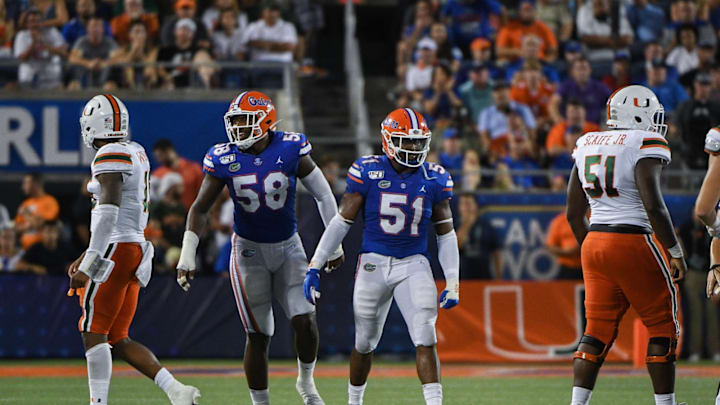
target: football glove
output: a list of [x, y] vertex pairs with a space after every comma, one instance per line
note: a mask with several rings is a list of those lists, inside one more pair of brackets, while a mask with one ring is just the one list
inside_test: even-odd
[[720, 237], [720, 215], [717, 215], [715, 221], [712, 226], [707, 226], [706, 228], [707, 230], [709, 235], [714, 238], [719, 237]]
[[450, 309], [458, 305], [459, 301], [459, 284], [457, 280], [447, 280], [445, 289], [442, 292], [440, 298], [440, 307], [444, 309]]
[[315, 306], [317, 300], [321, 294], [319, 290], [320, 284], [320, 270], [315, 268], [311, 268], [306, 272], [305, 280], [303, 285], [303, 289], [306, 300]]

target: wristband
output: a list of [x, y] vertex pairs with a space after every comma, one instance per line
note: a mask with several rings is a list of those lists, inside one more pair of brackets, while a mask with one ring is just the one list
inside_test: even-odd
[[720, 264], [714, 264], [710, 266], [709, 271], [712, 271], [720, 267]]
[[670, 254], [672, 258], [682, 258], [683, 256], [683, 252], [681, 247], [679, 243], [676, 243], [676, 245], [668, 249], [668, 251]]

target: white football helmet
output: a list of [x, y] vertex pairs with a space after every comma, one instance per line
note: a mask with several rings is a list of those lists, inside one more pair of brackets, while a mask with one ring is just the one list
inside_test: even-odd
[[93, 143], [97, 139], [123, 139], [128, 136], [129, 114], [127, 108], [121, 100], [110, 94], [94, 96], [84, 107], [80, 120], [82, 139], [86, 146], [96, 148]]
[[664, 108], [653, 91], [644, 86], [638, 85], [630, 85], [616, 91], [609, 97], [607, 104], [607, 119], [606, 123], [609, 128], [627, 129], [635, 129], [644, 130], [657, 133], [665, 137], [667, 130], [667, 126], [664, 122]]

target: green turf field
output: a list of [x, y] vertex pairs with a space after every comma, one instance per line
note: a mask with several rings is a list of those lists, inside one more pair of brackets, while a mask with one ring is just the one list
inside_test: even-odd
[[[569, 404], [571, 377], [535, 377], [489, 377], [485, 378], [449, 377], [443, 379], [445, 404], [469, 405], [474, 404]], [[0, 377], [0, 404], [46, 405], [87, 403], [87, 382], [83, 376], [67, 377]], [[170, 368], [193, 367], [194, 373], [187, 370], [176, 374], [182, 381], [197, 386], [203, 394], [201, 404], [249, 404], [249, 397], [244, 378], [238, 375], [226, 376], [202, 376], [202, 367], [217, 366], [217, 362], [205, 361], [175, 361], [168, 364]], [[643, 375], [601, 375], [592, 400], [592, 405], [654, 404], [649, 378]], [[373, 378], [371, 374], [365, 397], [365, 404], [403, 405], [423, 403], [420, 385], [415, 378], [403, 377], [387, 378]], [[169, 404], [163, 393], [149, 380], [125, 371], [113, 376], [109, 398], [111, 405], [149, 404]], [[709, 377], [681, 376], [677, 380], [678, 400], [694, 404], [713, 404], [717, 379]], [[271, 399], [273, 405], [302, 404], [294, 388], [294, 377], [271, 377], [270, 387]], [[346, 377], [318, 377], [317, 385], [327, 405], [346, 404]], [[77, 368], [82, 363], [57, 361], [53, 362], [0, 362], [0, 368], [7, 370], [15, 366], [38, 365], [71, 365]], [[223, 366], [238, 368], [240, 363], [222, 362]], [[332, 367], [344, 366], [333, 362]], [[287, 362], [278, 364], [288, 366]], [[377, 364], [378, 369], [384, 364]]]

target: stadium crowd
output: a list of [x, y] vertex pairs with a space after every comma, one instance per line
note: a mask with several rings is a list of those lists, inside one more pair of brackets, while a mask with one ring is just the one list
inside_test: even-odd
[[0, 0], [0, 86], [46, 89], [66, 88], [72, 90], [87, 87], [106, 89], [127, 88], [131, 89], [240, 86], [277, 87], [279, 74], [267, 74], [272, 67], [263, 67], [264, 75], [253, 69], [235, 68], [220, 69], [217, 62], [246, 61], [272, 63], [299, 62], [303, 74], [323, 74], [322, 70], [314, 66], [315, 34], [323, 25], [323, 9], [311, 0], [295, 0], [281, 3], [273, 0], [93, 0]]

